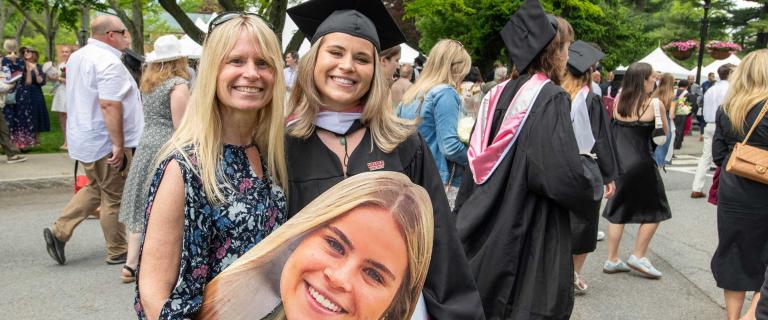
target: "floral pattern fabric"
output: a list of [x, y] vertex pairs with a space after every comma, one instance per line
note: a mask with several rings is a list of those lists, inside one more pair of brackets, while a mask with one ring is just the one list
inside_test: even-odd
[[[33, 120], [33, 110], [22, 102], [27, 94], [22, 88], [25, 86], [23, 77], [17, 81], [15, 87], [9, 92], [15, 92], [16, 102], [18, 103], [6, 104], [3, 113], [6, 119], [12, 144], [13, 144], [19, 149], [24, 150], [34, 147], [37, 142], [35, 135]], [[23, 59], [17, 58], [15, 62], [5, 56], [2, 60], [2, 66], [8, 69], [9, 74], [19, 72], [26, 75], [26, 66]]]
[[[178, 152], [161, 163], [154, 176], [150, 187], [147, 208], [147, 220], [161, 179], [169, 161], [173, 159], [179, 163], [184, 181], [185, 188], [184, 213], [184, 232], [180, 265], [176, 284], [161, 310], [160, 319], [180, 319], [192, 317], [202, 304], [203, 292], [206, 284], [227, 267], [286, 221], [286, 200], [283, 190], [277, 185], [273, 183], [262, 160], [263, 178], [257, 177], [251, 168], [246, 155], [246, 147], [229, 145], [224, 145], [223, 156], [220, 163], [224, 177], [219, 184], [231, 186], [223, 190], [227, 198], [227, 202], [220, 204], [212, 204], [206, 199], [201, 180], [191, 169], [197, 164], [195, 155], [188, 153], [189, 162]], [[135, 306], [139, 319], [146, 319], [141, 304], [137, 284]], [[141, 276], [140, 263], [137, 276]]]

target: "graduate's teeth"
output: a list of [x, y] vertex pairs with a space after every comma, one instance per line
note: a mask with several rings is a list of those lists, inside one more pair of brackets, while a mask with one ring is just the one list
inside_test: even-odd
[[254, 93], [261, 92], [263, 89], [255, 87], [248, 87], [242, 86], [238, 86], [233, 88], [237, 91], [248, 93]]
[[336, 305], [322, 295], [318, 292], [312, 287], [310, 285], [309, 289], [310, 295], [322, 306], [326, 309], [330, 311], [338, 313], [341, 312], [341, 308]]
[[333, 80], [340, 83], [348, 85], [352, 85], [354, 83], [352, 80], [338, 77], [332, 77]]

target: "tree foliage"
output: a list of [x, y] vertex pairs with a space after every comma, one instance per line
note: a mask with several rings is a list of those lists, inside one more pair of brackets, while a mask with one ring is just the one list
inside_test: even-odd
[[[621, 64], [626, 65], [643, 57], [659, 46], [671, 41], [694, 39], [698, 41], [700, 37], [700, 22], [704, 12], [701, 1], [695, 0], [542, 0], [542, 4], [547, 12], [564, 17], [571, 23], [578, 39], [598, 44], [607, 55], [601, 63], [610, 70]], [[419, 44], [422, 50], [427, 51], [441, 38], [450, 38], [462, 42], [471, 55], [475, 64], [486, 69], [497, 61], [505, 63], [507, 58], [499, 32], [523, 0], [405, 0], [405, 19], [413, 19], [420, 35]], [[749, 10], [735, 10], [733, 0], [712, 0], [708, 39], [729, 40], [728, 30], [733, 30], [740, 21], [744, 21], [736, 34], [746, 41], [753, 41], [760, 45], [760, 32], [766, 35], [764, 41], [768, 41], [768, 0], [754, 0], [761, 3], [762, 7]], [[683, 65], [690, 67], [696, 62], [687, 60]]]

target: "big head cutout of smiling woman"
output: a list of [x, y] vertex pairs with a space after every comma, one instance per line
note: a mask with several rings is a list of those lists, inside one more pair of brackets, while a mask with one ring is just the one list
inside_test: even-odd
[[413, 313], [426, 277], [432, 250], [433, 230], [432, 206], [427, 192], [402, 174], [393, 172], [371, 172], [353, 176], [339, 183], [314, 200], [295, 216], [253, 248], [210, 282], [205, 291], [203, 305], [196, 319], [407, 319]]

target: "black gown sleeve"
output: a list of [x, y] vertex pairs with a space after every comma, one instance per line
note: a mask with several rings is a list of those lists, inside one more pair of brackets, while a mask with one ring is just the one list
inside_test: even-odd
[[484, 319], [482, 304], [463, 249], [458, 237], [455, 224], [440, 176], [431, 154], [420, 136], [418, 138], [420, 144], [414, 157], [407, 169], [407, 173], [413, 182], [425, 188], [429, 194], [432, 201], [435, 227], [432, 257], [423, 291], [430, 319], [437, 320], [470, 319]]
[[728, 119], [722, 110], [718, 110], [716, 118], [716, 129], [713, 137], [712, 146], [712, 150], [713, 162], [718, 166], [722, 166], [724, 159], [728, 155], [729, 151], [728, 145], [726, 141], [725, 134], [725, 129], [727, 125], [729, 125]]
[[583, 209], [591, 207], [594, 196], [595, 180], [590, 178], [590, 174], [582, 164], [572, 126], [570, 116], [570, 100], [565, 92], [555, 94], [542, 104], [535, 106], [537, 109], [531, 112], [540, 113], [536, 116], [537, 122], [530, 124], [532, 128], [525, 137], [525, 147], [527, 166], [527, 186], [532, 192], [551, 199], [564, 208], [579, 215], [595, 214], [589, 210]]
[[765, 279], [766, 279], [762, 286], [760, 293], [761, 293], [760, 299], [758, 302], [756, 312], [756, 320], [768, 320], [768, 269], [766, 269]]
[[599, 167], [602, 177], [603, 183], [607, 184], [615, 180], [617, 171], [617, 163], [615, 150], [615, 143], [610, 132], [610, 123], [602, 101], [602, 98], [593, 94], [589, 94], [592, 98], [589, 103], [589, 114], [593, 135], [595, 138], [595, 144], [592, 151], [597, 157], [596, 161]]

